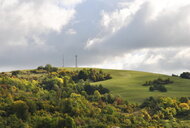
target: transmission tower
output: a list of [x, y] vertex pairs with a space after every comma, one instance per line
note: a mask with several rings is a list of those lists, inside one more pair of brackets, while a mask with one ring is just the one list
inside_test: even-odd
[[78, 57], [79, 56], [75, 55], [75, 66], [77, 69], [78, 65]]

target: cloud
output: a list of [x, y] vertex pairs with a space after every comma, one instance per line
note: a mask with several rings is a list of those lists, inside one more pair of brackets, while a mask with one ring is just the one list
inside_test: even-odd
[[190, 28], [190, 20], [187, 12], [190, 11], [190, 1], [183, 0], [182, 2], [169, 0], [162, 1], [158, 0], [134, 0], [136, 1], [121, 3], [119, 4], [117, 9], [111, 12], [107, 12], [103, 11], [102, 16], [102, 20], [101, 18], [100, 24], [105, 30], [100, 32], [101, 34], [95, 37], [88, 40], [87, 46], [95, 48], [96, 47], [88, 44], [93, 41], [93, 45], [97, 45], [99, 48], [99, 40], [105, 40], [101, 45], [113, 46], [117, 45], [118, 46], [125, 46], [127, 49], [131, 47], [147, 47], [152, 46], [156, 47], [165, 46], [177, 45], [176, 46], [189, 45], [189, 40], [188, 36], [190, 32], [188, 28]]
[[74, 6], [78, 4], [84, 2], [81, 0], [61, 0], [62, 4], [64, 4], [66, 6]]
[[[68, 0], [9, 0], [0, 0], [0, 18], [1, 16], [0, 25], [0, 57], [1, 60], [0, 64], [1, 68], [9, 69], [13, 69], [13, 67], [27, 67], [33, 66], [40, 63], [46, 63], [51, 62], [49, 57], [50, 57], [55, 53], [55, 49], [53, 44], [48, 44], [47, 36], [51, 34], [60, 34], [62, 31], [68, 29], [66, 28], [74, 18], [76, 14], [76, 10], [75, 9], [76, 5], [82, 2], [82, 0], [72, 0], [68, 2]], [[74, 34], [74, 29], [71, 33]]]
[[129, 23], [133, 16], [140, 8], [143, 3], [143, 1], [138, 1], [136, 0], [135, 2], [131, 3], [126, 3], [127, 8], [116, 9], [115, 11], [110, 13], [108, 12], [103, 11], [102, 13], [102, 17], [101, 24], [104, 28], [109, 30], [112, 33], [116, 32], [122, 28], [123, 27], [129, 24]]
[[45, 34], [51, 32], [51, 31], [60, 32], [64, 26], [65, 26], [73, 19], [75, 12], [74, 8], [69, 9], [63, 8], [56, 3], [56, 1], [49, 0], [45, 1], [45, 0], [40, 1], [40, 2], [36, 0], [30, 0], [26, 1], [22, 0], [11, 0], [8, 2], [5, 0], [1, 0], [0, 16], [1, 18], [0, 24], [2, 27], [0, 28], [0, 32], [4, 35], [0, 37], [1, 43], [14, 45], [26, 44], [29, 42], [27, 41], [28, 37], [32, 38], [34, 36], [38, 36], [41, 34]]
[[130, 20], [132, 20], [133, 15], [138, 11], [140, 7], [143, 2], [135, 1], [135, 2], [131, 4], [127, 3], [119, 3], [119, 6], [124, 6], [124, 4], [127, 4], [128, 7], [127, 8], [117, 9], [113, 12], [108, 12], [102, 11], [101, 14], [102, 18], [100, 22], [101, 26], [102, 28], [103, 26], [104, 31], [101, 31], [99, 35], [93, 39], [89, 39], [86, 46], [88, 49], [88, 47], [92, 47], [94, 44], [102, 42], [108, 38], [110, 38], [110, 35], [114, 34], [122, 28], [130, 23]]
[[190, 11], [190, 0], [103, 0], [21, 0], [0, 0], [0, 46], [0, 70], [8, 69], [29, 68], [33, 68], [40, 65], [50, 63], [56, 66], [61, 66], [63, 53], [65, 57], [65, 66], [74, 66], [74, 57], [77, 53], [79, 60], [79, 66], [96, 66], [104, 68], [111, 68], [137, 70], [156, 72], [169, 73], [169, 74], [185, 70], [189, 70], [189, 53], [190, 41], [189, 37], [190, 33], [190, 20], [188, 12]]
[[162, 73], [170, 75], [173, 73], [177, 73], [179, 74], [184, 71], [189, 71], [190, 69], [190, 60], [189, 58], [190, 48], [180, 47], [182, 48], [158, 48], [150, 49], [150, 48], [138, 50], [134, 50], [133, 52], [127, 53], [121, 56], [105, 59], [102, 63], [95, 65], [93, 65], [94, 67], [116, 69], [139, 70], [137, 71], [149, 71], [157, 73]]
[[189, 49], [190, 45], [190, 41], [189, 37], [190, 33], [190, 21], [188, 12], [190, 11], [190, 1], [184, 0], [180, 1], [174, 0], [137, 0], [133, 1], [123, 2], [118, 3], [117, 9], [113, 11], [102, 11], [101, 15], [102, 17], [99, 23], [102, 28], [102, 30], [93, 37], [88, 39], [86, 43], [87, 48], [92, 51], [96, 51], [104, 56], [109, 59], [102, 60], [101, 64], [95, 66], [122, 69], [128, 69], [148, 71], [167, 73], [175, 72], [179, 72], [183, 70], [190, 70], [187, 63], [190, 61], [188, 57], [185, 57], [190, 53]]
[[77, 34], [76, 30], [72, 29], [70, 29], [65, 33], [69, 35], [73, 35]]

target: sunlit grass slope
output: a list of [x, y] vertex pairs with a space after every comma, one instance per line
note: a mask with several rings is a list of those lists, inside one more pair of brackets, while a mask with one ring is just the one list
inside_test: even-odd
[[[104, 69], [103, 71], [106, 73], [110, 73], [113, 78], [113, 79], [105, 81], [99, 82], [94, 83], [97, 84], [101, 84], [107, 88], [111, 90], [112, 94], [117, 95], [119, 95], [130, 102], [136, 103], [140, 103], [145, 99], [148, 97], [153, 96], [157, 97], [158, 96], [176, 97], [176, 98], [184, 96], [186, 96], [190, 97], [190, 80], [183, 79], [160, 74], [149, 73], [143, 72], [134, 71], [122, 70], [108, 70]], [[156, 92], [151, 92], [149, 91], [149, 87], [143, 86], [142, 85], [144, 82], [156, 79], [159, 78], [164, 78], [162, 79], [170, 78], [170, 79], [175, 82], [173, 84], [165, 85], [168, 91], [169, 92], [160, 92], [154, 91]]]

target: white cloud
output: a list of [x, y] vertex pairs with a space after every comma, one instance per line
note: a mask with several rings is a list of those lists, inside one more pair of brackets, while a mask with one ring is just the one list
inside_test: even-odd
[[132, 19], [134, 14], [140, 9], [140, 7], [143, 3], [143, 1], [139, 1], [137, 0], [133, 3], [127, 3], [129, 2], [123, 3], [119, 3], [118, 6], [123, 8], [116, 9], [114, 12], [108, 12], [102, 11], [101, 15], [102, 17], [101, 21], [100, 22], [101, 26], [104, 30], [98, 34], [98, 36], [94, 38], [88, 40], [86, 44], [87, 49], [88, 48], [93, 47], [93, 45], [95, 45], [101, 43], [106, 40], [111, 36], [117, 32], [123, 27], [127, 25], [131, 22]]
[[154, 64], [160, 63], [158, 62], [162, 59], [166, 59], [163, 57], [163, 55], [156, 54], [158, 55], [152, 55], [148, 58], [146, 58], [145, 63], [145, 64], [149, 65]]
[[149, 17], [151, 21], [152, 18], [152, 20], [156, 20], [156, 18], [157, 18], [161, 15], [165, 13], [175, 13], [179, 11], [179, 9], [183, 8], [181, 7], [185, 7], [189, 5], [190, 5], [190, 1], [188, 0], [145, 0], [150, 4], [151, 10]]
[[[5, 45], [6, 44], [11, 46], [16, 45], [26, 45], [29, 43], [28, 39], [31, 38], [35, 37], [32, 41], [36, 41], [36, 37], [50, 33], [51, 32], [61, 32], [61, 31], [64, 27], [70, 23], [70, 22], [74, 17], [76, 11], [75, 11], [74, 7], [71, 7], [67, 8], [66, 5], [62, 6], [61, 5], [69, 2], [66, 1], [68, 0], [40, 0], [42, 1], [34, 0], [0, 0], [0, 18], [1, 16], [0, 25], [0, 33], [2, 33], [0, 37], [1, 43]], [[75, 5], [83, 1], [79, 0], [74, 0], [67, 6], [74, 5]]]
[[[138, 0], [134, 0], [134, 1], [118, 3], [118, 7], [114, 11], [110, 12], [103, 11], [101, 15], [102, 15], [102, 19], [100, 20], [100, 24], [103, 28], [102, 32], [101, 30], [101, 35], [96, 36], [86, 43], [87, 46], [90, 47], [88, 44], [93, 41], [97, 39], [102, 40], [106, 40], [111, 37], [116, 35], [120, 30], [125, 28], [127, 30], [129, 26], [129, 25], [134, 24], [139, 25], [144, 25], [145, 32], [141, 35], [146, 34], [146, 29], [158, 29], [162, 29], [164, 30], [161, 30], [166, 32], [165, 37], [160, 37], [160, 40], [171, 38], [172, 36], [176, 35], [178, 29], [180, 31], [186, 27], [190, 27], [190, 18], [186, 15], [188, 15], [188, 12], [183, 10], [189, 10], [190, 2], [189, 0]], [[178, 36], [176, 39], [170, 40], [166, 40], [173, 42], [186, 39], [186, 34], [181, 34], [182, 38]], [[169, 21], [162, 21], [167, 18], [168, 18]], [[93, 45], [100, 44], [94, 42]], [[190, 32], [187, 28], [187, 33], [190, 33]], [[133, 30], [138, 32], [138, 28], [135, 29], [137, 30]], [[160, 26], [163, 25], [162, 27], [158, 28], [158, 26]], [[145, 36], [140, 37], [144, 39]], [[143, 41], [145, 40], [143, 39], [138, 39]], [[169, 25], [165, 27], [166, 24]], [[139, 20], [141, 21], [136, 21]]]
[[[76, 7], [81, 1], [76, 0], [69, 4], [62, 3], [68, 0], [0, 0], [0, 18], [1, 16], [0, 25], [0, 57], [1, 61], [0, 64], [1, 68], [0, 70], [3, 71], [11, 69], [20, 68], [20, 69], [33, 67], [39, 64], [43, 64], [55, 62], [56, 63], [55, 55], [59, 57], [57, 50], [56, 38], [52, 39], [53, 41], [49, 41], [53, 35], [61, 35], [67, 30], [69, 25], [74, 19], [76, 15]], [[54, 59], [52, 62], [52, 58]]]
[[[131, 3], [127, 2], [125, 3], [125, 7], [123, 3], [122, 8], [117, 9], [113, 12], [107, 12], [103, 11], [102, 13], [102, 17], [101, 24], [104, 28], [110, 30], [110, 28], [112, 33], [116, 32], [129, 23], [133, 17], [133, 16], [140, 8], [143, 3], [143, 0], [137, 1], [139, 0], [135, 0], [135, 1]], [[121, 6], [120, 4], [122, 3], [119, 3], [120, 7]]]
[[0, 0], [0, 46], [0, 64], [1, 68], [14, 69], [11, 67], [30, 67], [27, 65], [36, 65], [50, 63], [60, 66], [63, 52], [66, 56], [66, 65], [69, 66], [73, 65], [73, 58], [74, 54], [79, 54], [79, 65], [92, 65], [104, 68], [112, 68], [121, 69], [140, 70], [154, 72], [170, 72], [175, 73], [181, 71], [185, 71], [189, 70], [190, 64], [189, 56], [190, 50], [190, 41], [189, 37], [190, 33], [190, 19], [189, 15], [190, 7], [190, 0], [103, 0], [88, 0], [77, 7], [77, 5], [85, 0]]
[[63, 4], [66, 6], [75, 6], [75, 5], [83, 2], [83, 0], [60, 0], [62, 3]]
[[140, 8], [143, 3], [143, 0], [140, 1], [136, 0], [133, 2], [118, 3], [118, 9], [117, 9], [112, 12], [108, 12], [102, 11], [101, 15], [102, 17], [101, 21], [100, 22], [101, 25], [104, 30], [104, 31], [101, 32], [98, 37], [93, 38], [86, 43], [86, 47], [91, 48], [89, 47], [93, 47], [92, 46], [102, 42], [108, 38], [112, 35], [119, 31], [119, 30], [130, 23], [134, 15]]
[[91, 39], [88, 39], [88, 40], [85, 47], [86, 48], [88, 49], [89, 48], [95, 44], [97, 44], [102, 42], [106, 39], [102, 38], [95, 38]]
[[66, 34], [70, 35], [74, 35], [77, 34], [76, 30], [72, 29], [70, 29], [66, 31]]
[[101, 63], [97, 65], [93, 65], [93, 67], [116, 69], [138, 70], [145, 71], [146, 71], [158, 73], [165, 73], [170, 75], [173, 73], [178, 73], [178, 74], [184, 71], [190, 71], [190, 58], [189, 60], [190, 48], [188, 47], [175, 48], [169, 47], [171, 48], [160, 48], [150, 49], [150, 48], [138, 50], [132, 51], [134, 52], [127, 53], [122, 56], [113, 57], [106, 59]]

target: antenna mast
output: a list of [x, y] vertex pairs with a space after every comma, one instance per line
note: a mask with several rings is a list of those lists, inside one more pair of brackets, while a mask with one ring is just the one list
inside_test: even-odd
[[78, 65], [78, 57], [79, 56], [75, 55], [75, 66], [77, 69]]

